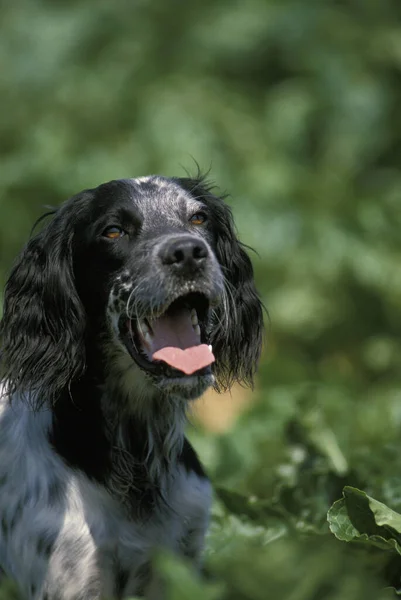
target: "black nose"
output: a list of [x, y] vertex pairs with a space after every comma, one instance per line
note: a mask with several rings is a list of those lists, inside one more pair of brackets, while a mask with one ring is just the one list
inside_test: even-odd
[[166, 241], [159, 250], [159, 255], [163, 264], [181, 272], [189, 272], [201, 269], [204, 265], [208, 256], [208, 250], [204, 241], [193, 236], [181, 236]]

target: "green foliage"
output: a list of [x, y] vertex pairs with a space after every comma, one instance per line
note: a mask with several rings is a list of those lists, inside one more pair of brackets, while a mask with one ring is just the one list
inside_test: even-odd
[[7, 580], [2, 582], [0, 589], [0, 600], [23, 600], [17, 589], [17, 587], [12, 581]]
[[[401, 3], [397, 0], [192, 0], [78, 1], [23, 0], [2, 3], [0, 26], [0, 157], [0, 283], [4, 282], [12, 261], [46, 204], [56, 205], [80, 189], [114, 178], [157, 172], [173, 176], [195, 168], [193, 157], [229, 193], [241, 238], [259, 252], [253, 258], [258, 284], [269, 311], [268, 336], [253, 405], [230, 432], [218, 437], [196, 430], [190, 434], [216, 486], [216, 499], [206, 552], [204, 583], [171, 556], [160, 563], [171, 598], [318, 600], [380, 600], [395, 595], [387, 586], [400, 587], [399, 526], [389, 522], [390, 508], [401, 514], [400, 430], [401, 424], [401, 174], [399, 168], [401, 156]], [[331, 528], [347, 545], [331, 534], [325, 515], [336, 500], [329, 514]], [[0, 598], [11, 600], [11, 592], [2, 587]]]
[[169, 600], [186, 600], [190, 598], [192, 600], [217, 600], [221, 598], [222, 584], [202, 582], [199, 576], [188, 563], [177, 560], [174, 556], [161, 554], [155, 561], [155, 565], [162, 580]]
[[386, 549], [390, 548], [401, 554], [401, 548], [398, 543], [401, 533], [401, 515], [392, 510], [384, 504], [370, 497], [363, 491], [348, 486], [343, 489], [343, 498], [335, 502], [327, 514], [330, 528], [337, 538], [344, 541], [358, 541], [376, 544]]

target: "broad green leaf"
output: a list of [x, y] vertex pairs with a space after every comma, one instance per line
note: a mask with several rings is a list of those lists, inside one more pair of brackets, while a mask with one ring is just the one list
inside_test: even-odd
[[349, 542], [354, 540], [360, 536], [360, 532], [354, 527], [349, 517], [344, 498], [342, 498], [334, 503], [328, 512], [328, 520], [330, 529], [332, 532], [339, 540]]
[[401, 534], [401, 515], [390, 508], [384, 504], [372, 498], [369, 498], [369, 504], [371, 509], [375, 516], [375, 522], [380, 526], [387, 526], [392, 528], [397, 533]]
[[342, 541], [362, 543], [401, 554], [400, 536], [401, 516], [382, 503], [372, 498], [363, 491], [347, 486], [343, 490], [343, 498], [335, 502], [328, 512], [328, 520], [330, 529], [335, 536]]

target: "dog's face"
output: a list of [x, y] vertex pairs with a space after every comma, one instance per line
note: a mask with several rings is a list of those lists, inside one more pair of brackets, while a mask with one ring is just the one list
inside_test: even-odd
[[118, 363], [122, 371], [132, 370], [136, 365], [146, 376], [148, 383], [164, 391], [183, 395], [187, 398], [196, 397], [213, 383], [211, 366], [214, 361], [211, 343], [211, 331], [216, 322], [216, 309], [225, 299], [224, 276], [214, 250], [216, 228], [213, 222], [213, 212], [205, 199], [198, 199], [174, 182], [160, 178], [144, 178], [104, 184], [95, 192], [87, 220], [81, 223], [80, 243], [74, 253], [74, 269], [78, 293], [93, 324], [93, 330], [101, 334], [101, 341], [110, 360]]
[[28, 244], [12, 273], [6, 288], [4, 315], [0, 331], [5, 375], [14, 388], [21, 387], [56, 397], [62, 388], [83, 375], [99, 361], [98, 370], [110, 371], [117, 362], [121, 372], [129, 371], [141, 376], [147, 387], [188, 399], [197, 397], [211, 384], [225, 388], [235, 380], [250, 382], [260, 352], [262, 329], [262, 309], [254, 286], [251, 262], [235, 235], [230, 211], [221, 198], [213, 196], [201, 180], [147, 177], [138, 179], [114, 181], [84, 192], [70, 199], [55, 214], [52, 221]]

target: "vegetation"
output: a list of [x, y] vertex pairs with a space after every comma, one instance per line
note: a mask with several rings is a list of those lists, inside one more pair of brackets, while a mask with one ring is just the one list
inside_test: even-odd
[[[0, 156], [0, 283], [45, 204], [55, 205], [81, 189], [115, 178], [155, 173], [178, 175], [198, 162], [223, 189], [228, 190], [242, 239], [257, 250], [253, 260], [258, 284], [270, 313], [267, 340], [253, 404], [228, 432], [218, 435], [194, 429], [190, 434], [215, 483], [216, 497], [205, 562], [205, 579], [199, 582], [185, 565], [163, 555], [158, 561], [168, 580], [171, 599], [234, 600], [380, 600], [393, 597], [401, 584], [401, 268], [401, 175], [399, 167], [401, 156], [401, 5], [399, 0], [174, 0], [97, 0], [1, 2], [0, 39]], [[0, 600], [12, 600], [9, 588], [0, 590]]]

